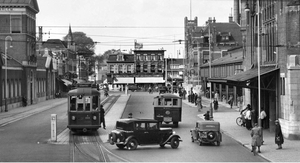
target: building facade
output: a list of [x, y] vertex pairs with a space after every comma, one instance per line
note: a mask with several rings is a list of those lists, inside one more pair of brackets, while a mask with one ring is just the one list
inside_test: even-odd
[[[36, 41], [36, 15], [39, 11], [37, 0], [32, 0], [30, 1], [6, 1], [0, 4], [0, 38], [1, 42], [0, 46], [1, 50], [3, 63], [7, 63], [8, 65], [2, 64], [1, 69], [1, 97], [0, 103], [2, 110], [8, 111], [9, 107], [16, 107], [22, 105], [22, 97], [25, 97], [28, 105], [35, 104], [38, 100], [36, 87], [37, 83], [36, 79], [37, 75], [37, 70]], [[18, 65], [13, 64], [17, 61]]]

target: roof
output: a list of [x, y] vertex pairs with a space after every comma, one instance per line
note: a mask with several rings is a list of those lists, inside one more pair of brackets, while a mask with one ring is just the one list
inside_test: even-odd
[[208, 29], [210, 26], [211, 33], [214, 28], [217, 35], [219, 32], [224, 34], [225, 33], [230, 33], [232, 36], [234, 40], [234, 41], [239, 43], [239, 45], [242, 45], [242, 34], [240, 30], [241, 28], [237, 23], [233, 22], [228, 22], [224, 23], [225, 22], [221, 23], [209, 23], [207, 27], [206, 25], [205, 33], [208, 33]]
[[28, 7], [37, 13], [39, 12], [39, 8], [38, 5], [37, 0], [0, 0], [0, 6], [15, 7]]
[[162, 94], [158, 96], [154, 97], [157, 98], [182, 98], [178, 96], [173, 94], [167, 93], [166, 94]]
[[116, 63], [116, 62], [125, 63], [134, 63], [134, 54], [124, 54], [123, 52], [124, 57], [124, 61], [117, 61], [117, 56], [121, 54], [117, 54], [109, 55], [107, 62], [108, 63], [113, 63], [111, 62]]
[[155, 123], [159, 121], [152, 119], [145, 119], [131, 118], [125, 118], [123, 119], [119, 119], [118, 122], [128, 123], [135, 122], [155, 122]]
[[[244, 72], [231, 76], [230, 76], [226, 78], [225, 79], [229, 81], [242, 82], [258, 77], [258, 68], [252, 68], [254, 69], [250, 69]], [[269, 66], [267, 67], [260, 67], [260, 74], [261, 76], [269, 73], [279, 69], [274, 66]]]
[[47, 41], [42, 43], [43, 48], [54, 49], [66, 49], [66, 46], [64, 42], [59, 39], [48, 39]]
[[[229, 54], [223, 57], [221, 57], [217, 59], [213, 60], [211, 65], [214, 66], [226, 64], [241, 62], [243, 62], [244, 58], [243, 59], [243, 54], [241, 53], [231, 53], [233, 54]], [[201, 67], [205, 67], [209, 66], [209, 63], [206, 63], [201, 66]]]
[[79, 95], [90, 96], [90, 95], [95, 96], [99, 96], [100, 94], [100, 92], [94, 89], [90, 88], [79, 88], [71, 90], [68, 92], [68, 96], [75, 96]]
[[[239, 73], [235, 75], [234, 75], [224, 78], [212, 78], [208, 79], [209, 81], [214, 82], [222, 83], [237, 82], [246, 82], [251, 79], [258, 77], [258, 68], [254, 68], [252, 69], [247, 70], [244, 72]], [[260, 76], [265, 75], [269, 73], [279, 69], [275, 66], [266, 66], [264, 67], [260, 67]]]

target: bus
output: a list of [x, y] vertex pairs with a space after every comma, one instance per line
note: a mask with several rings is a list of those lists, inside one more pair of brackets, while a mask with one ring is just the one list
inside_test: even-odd
[[182, 114], [182, 98], [178, 96], [173, 94], [168, 93], [166, 94], [162, 94], [156, 97], [154, 97], [154, 103], [153, 101], [154, 109], [154, 119], [159, 121], [161, 123], [165, 122], [164, 123], [168, 124], [172, 122], [175, 127], [178, 127], [178, 123], [181, 122]]

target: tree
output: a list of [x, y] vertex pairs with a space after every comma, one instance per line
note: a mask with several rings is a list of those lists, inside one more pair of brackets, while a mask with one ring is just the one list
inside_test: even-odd
[[95, 60], [91, 57], [94, 55], [95, 45], [94, 41], [83, 32], [72, 32], [70, 37], [70, 34], [66, 35], [63, 39], [64, 41], [68, 41], [69, 37], [73, 38], [72, 39], [71, 41], [75, 43], [76, 51], [78, 55], [82, 55], [86, 60], [88, 63], [88, 67], [87, 72], [88, 70], [88, 75], [90, 75], [94, 74], [93, 68], [95, 65]]

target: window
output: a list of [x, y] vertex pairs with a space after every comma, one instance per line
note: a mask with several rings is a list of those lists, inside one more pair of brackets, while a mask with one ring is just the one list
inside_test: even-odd
[[285, 77], [280, 77], [280, 83], [281, 91], [281, 95], [285, 95]]
[[114, 73], [114, 65], [110, 65], [110, 73]]
[[136, 125], [136, 130], [145, 130], [146, 128], [146, 127], [145, 123], [137, 122]]
[[157, 68], [158, 70], [157, 71], [161, 73], [162, 71], [162, 65], [160, 63]]
[[173, 99], [173, 106], [177, 106], [178, 104], [178, 99]]
[[90, 111], [91, 109], [91, 99], [90, 101], [91, 97], [85, 97], [85, 111]]
[[158, 128], [158, 127], [157, 123], [148, 123], [148, 129], [151, 130], [157, 130]]
[[11, 33], [21, 33], [21, 26], [22, 28], [21, 20], [21, 16], [19, 15], [12, 15], [11, 18]]
[[136, 65], [136, 72], [139, 73], [141, 72], [141, 65]]
[[154, 73], [155, 71], [155, 65], [151, 65], [151, 72]]
[[117, 57], [117, 61], [123, 61], [124, 59], [123, 60], [123, 55], [118, 55]]
[[132, 72], [131, 69], [131, 65], [127, 65], [127, 73], [131, 73]]
[[147, 73], [148, 71], [148, 65], [144, 64], [143, 67], [143, 72]]
[[118, 70], [120, 74], [123, 72], [122, 67], [122, 65], [119, 65], [119, 69]]

